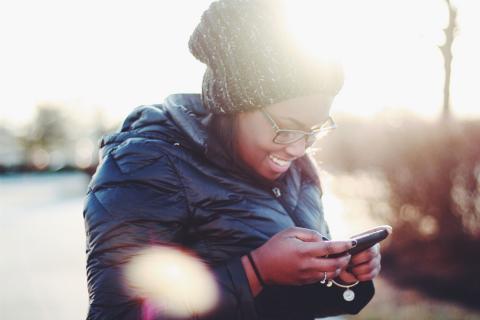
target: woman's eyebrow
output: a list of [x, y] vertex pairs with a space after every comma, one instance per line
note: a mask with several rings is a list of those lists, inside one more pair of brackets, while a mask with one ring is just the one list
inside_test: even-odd
[[307, 127], [301, 122], [291, 117], [282, 117], [281, 115], [280, 120], [281, 118], [283, 122], [285, 120], [295, 124], [295, 125], [303, 130], [307, 129]]
[[[321, 123], [316, 124], [311, 127], [307, 127], [306, 125], [299, 121], [291, 117], [284, 117], [280, 116], [280, 119], [283, 119], [289, 121], [293, 123], [297, 126], [301, 128], [301, 130], [308, 131], [313, 130], [321, 126], [323, 124]], [[328, 120], [328, 117], [327, 118]]]

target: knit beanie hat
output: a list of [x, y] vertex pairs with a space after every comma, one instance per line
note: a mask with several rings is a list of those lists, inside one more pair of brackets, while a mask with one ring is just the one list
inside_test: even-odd
[[[232, 113], [251, 110], [296, 97], [318, 93], [327, 93], [335, 95], [343, 85], [343, 74], [339, 65], [330, 61], [317, 59], [302, 52], [287, 29], [283, 8], [280, 0], [220, 0], [212, 3], [202, 16], [200, 22], [189, 39], [189, 49], [195, 57], [207, 66], [202, 83], [202, 98], [204, 106], [212, 113]], [[321, 39], [312, 39], [312, 41], [321, 41]]]

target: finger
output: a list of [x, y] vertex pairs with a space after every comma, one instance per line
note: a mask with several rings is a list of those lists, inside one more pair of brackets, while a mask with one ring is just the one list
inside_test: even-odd
[[[339, 269], [332, 272], [326, 272], [327, 276], [326, 281], [337, 278], [341, 272], [341, 269]], [[323, 278], [323, 273], [319, 273], [317, 276], [317, 278], [320, 278], [320, 275], [322, 278], [320, 280], [324, 279]]]
[[319, 232], [310, 229], [297, 227], [294, 227], [289, 229], [288, 235], [296, 238], [305, 242], [312, 242], [323, 241], [322, 236]]
[[369, 261], [380, 255], [380, 246], [381, 245], [377, 244], [372, 247], [354, 255], [353, 255], [351, 260], [350, 265], [355, 266]]
[[307, 265], [308, 268], [316, 271], [325, 272], [333, 272], [340, 269], [344, 269], [347, 267], [350, 260], [350, 255], [346, 255], [338, 258], [314, 258], [310, 259]]
[[380, 267], [380, 258], [376, 258], [374, 259], [369, 261], [365, 263], [358, 265], [354, 267], [351, 267], [351, 273], [358, 277], [358, 276], [368, 274], [377, 269]]
[[342, 241], [326, 241], [311, 243], [305, 243], [304, 249], [308, 252], [313, 256], [320, 257], [329, 255], [333, 254], [342, 253], [347, 251], [353, 247], [353, 242], [350, 240], [344, 240]]
[[350, 238], [354, 238], [363, 235], [371, 233], [377, 231], [386, 229], [389, 235], [390, 234], [391, 234], [393, 230], [391, 226], [387, 225], [381, 225], [383, 226], [378, 226], [367, 230], [361, 233], [355, 235]]
[[318, 272], [313, 272], [305, 273], [301, 276], [299, 280], [300, 284], [306, 284], [317, 283], [325, 280], [325, 283], [329, 280], [336, 278], [339, 275], [340, 271], [328, 272], [320, 272], [316, 271]]
[[366, 281], [373, 280], [380, 272], [381, 268], [379, 265], [379, 267], [375, 269], [368, 273], [364, 274], [362, 274], [358, 276], [357, 277], [359, 281]]
[[[314, 279], [318, 282], [319, 281], [323, 281], [325, 278], [325, 281], [327, 281], [335, 278], [339, 276], [339, 275], [342, 271], [341, 269], [337, 269], [337, 270], [327, 272], [319, 271], [311, 272], [309, 275], [310, 278]], [[325, 276], [326, 274], [326, 278]]]
[[357, 281], [359, 281], [358, 280], [355, 275], [345, 270], [342, 270], [342, 271], [338, 276], [343, 282], [348, 283], [353, 283]]

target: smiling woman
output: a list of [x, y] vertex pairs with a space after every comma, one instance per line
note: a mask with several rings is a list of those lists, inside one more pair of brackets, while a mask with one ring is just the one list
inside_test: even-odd
[[90, 299], [89, 319], [191, 319], [285, 319], [310, 320], [316, 317], [358, 313], [374, 295], [373, 279], [379, 274], [381, 259], [378, 245], [350, 254], [346, 252], [357, 244], [355, 240], [332, 241], [323, 211], [320, 184], [315, 164], [307, 151], [320, 135], [335, 127], [329, 113], [333, 102], [343, 84], [343, 69], [330, 58], [316, 60], [304, 53], [285, 32], [284, 11], [277, 0], [220, 0], [212, 3], [202, 16], [189, 41], [189, 49], [194, 56], [206, 65], [201, 94], [176, 94], [168, 96], [163, 103], [138, 107], [128, 116], [119, 132], [104, 137], [101, 143], [103, 159], [90, 183], [84, 212], [87, 238], [87, 271]]

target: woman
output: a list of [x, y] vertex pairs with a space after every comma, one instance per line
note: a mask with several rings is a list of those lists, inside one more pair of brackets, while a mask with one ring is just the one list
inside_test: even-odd
[[328, 258], [332, 253], [341, 253], [356, 245], [351, 241], [328, 241], [329, 231], [323, 216], [320, 186], [315, 168], [306, 152], [319, 136], [334, 128], [330, 107], [343, 82], [341, 68], [327, 61], [318, 62], [301, 55], [287, 40], [287, 33], [281, 29], [281, 11], [274, 0], [221, 0], [211, 4], [189, 40], [189, 47], [194, 56], [207, 65], [201, 94], [178, 94], [169, 96], [162, 104], [139, 107], [125, 120], [120, 132], [106, 137], [101, 141], [102, 161], [89, 186], [84, 213], [87, 237], [87, 270], [90, 305], [88, 319], [169, 319], [167, 314], [147, 312], [145, 299], [130, 296], [123, 279], [124, 266], [143, 248], [153, 245], [169, 245], [189, 249], [207, 263], [218, 284], [220, 295], [218, 305], [207, 314], [192, 315], [191, 319], [303, 319], [347, 313], [357, 314], [374, 295], [372, 280], [380, 270], [379, 245], [352, 256], [346, 254], [337, 258]]

